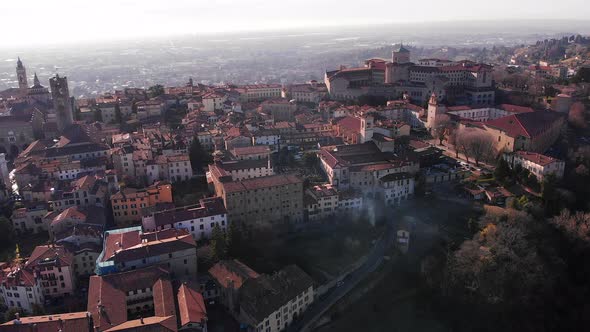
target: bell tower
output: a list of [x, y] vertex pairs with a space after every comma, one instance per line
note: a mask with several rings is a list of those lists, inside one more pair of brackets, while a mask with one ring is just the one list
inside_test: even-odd
[[434, 127], [437, 119], [438, 114], [444, 114], [446, 111], [446, 107], [443, 105], [439, 105], [438, 100], [438, 99], [435, 93], [432, 93], [432, 94], [429, 100], [427, 111], [427, 121], [426, 126], [429, 130], [430, 129]]
[[28, 84], [27, 79], [26, 70], [20, 58], [21, 57], [18, 57], [16, 71], [19, 87], [21, 91], [21, 92], [26, 93], [28, 89]]
[[54, 110], [56, 115], [56, 119], [58, 131], [62, 132], [62, 131], [73, 123], [73, 111], [72, 100], [70, 96], [67, 81], [67, 77], [60, 77], [57, 73], [56, 76], [51, 78], [50, 81], [51, 96], [53, 101]]

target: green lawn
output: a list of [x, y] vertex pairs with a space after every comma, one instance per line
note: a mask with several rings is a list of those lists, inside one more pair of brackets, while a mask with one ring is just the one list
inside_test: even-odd
[[187, 181], [177, 182], [172, 185], [173, 195], [173, 199], [177, 207], [187, 205], [198, 204], [200, 199], [210, 195], [208, 191], [207, 185], [205, 177], [197, 177], [199, 178], [194, 178]]

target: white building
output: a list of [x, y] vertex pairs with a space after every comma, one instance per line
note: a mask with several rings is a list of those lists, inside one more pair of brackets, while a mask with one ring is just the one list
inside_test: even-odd
[[300, 317], [314, 300], [313, 280], [308, 275], [295, 265], [290, 265], [272, 275], [261, 275], [255, 278], [247, 279], [239, 290], [239, 307], [238, 322], [249, 326], [248, 331], [265, 332], [277, 332], [285, 330], [295, 319]]
[[202, 96], [203, 111], [208, 112], [212, 112], [216, 110], [222, 110], [223, 106], [227, 99], [227, 95], [220, 92], [210, 92]]
[[166, 180], [172, 182], [186, 181], [193, 177], [192, 167], [189, 156], [186, 154], [171, 154], [169, 155], [162, 155], [157, 157], [155, 161], [148, 161], [146, 168], [146, 173], [148, 184], [152, 184], [158, 181]]
[[318, 185], [308, 189], [305, 194], [304, 202], [307, 213], [308, 220], [313, 221], [321, 220], [327, 218], [341, 216], [351, 217], [358, 216], [362, 213], [363, 205], [363, 198], [361, 193], [351, 190], [339, 191], [330, 184]]
[[48, 224], [44, 222], [43, 217], [48, 213], [48, 206], [46, 202], [31, 202], [25, 207], [14, 210], [11, 218], [14, 231], [18, 234], [23, 234], [29, 232], [36, 233], [34, 234], [45, 232], [48, 230]]
[[534, 174], [539, 182], [542, 182], [547, 175], [552, 174], [557, 178], [561, 178], [564, 176], [565, 162], [561, 160], [538, 153], [525, 151], [517, 151], [510, 154], [504, 154], [504, 158], [513, 169], [517, 165], [518, 165]]
[[226, 231], [228, 225], [227, 214], [221, 198], [215, 197], [201, 200], [199, 205], [187, 206], [169, 210], [153, 212], [141, 218], [144, 231], [153, 231], [173, 228], [180, 229], [185, 229], [190, 232], [195, 240], [210, 239], [214, 226], [219, 226], [222, 231]]
[[137, 116], [139, 120], [144, 119], [152, 117], [158, 117], [162, 116], [165, 107], [163, 102], [159, 100], [148, 100], [146, 101], [141, 101], [136, 104], [137, 108]]
[[2, 270], [0, 270], [0, 295], [5, 305], [9, 308], [18, 308], [27, 313], [33, 313], [34, 307], [38, 306], [42, 307], [44, 303], [44, 296], [41, 287], [40, 279], [36, 278], [33, 272], [24, 268], [19, 264], [11, 267], [6, 263], [1, 263]]
[[254, 85], [247, 85], [239, 87], [238, 90], [241, 93], [239, 98], [241, 102], [259, 101], [267, 99], [281, 98], [282, 86], [279, 84], [256, 84]]
[[262, 129], [264, 130], [259, 130], [253, 133], [252, 137], [253, 145], [265, 145], [269, 147], [272, 152], [278, 151], [280, 139], [280, 134], [278, 130], [266, 129]]
[[116, 229], [105, 232], [103, 250], [96, 262], [96, 275], [103, 275], [154, 266], [165, 265], [173, 276], [187, 279], [196, 278], [197, 268], [196, 243], [191, 234], [183, 229], [168, 229], [151, 232], [145, 232], [139, 227]]
[[313, 221], [333, 217], [336, 213], [339, 207], [339, 193], [333, 186], [329, 184], [318, 185], [306, 190], [306, 198], [305, 202], [308, 218]]
[[385, 203], [389, 205], [396, 205], [409, 198], [414, 194], [414, 190], [415, 182], [414, 178], [411, 174], [405, 173], [396, 173], [387, 175], [379, 179], [381, 190], [382, 197]]

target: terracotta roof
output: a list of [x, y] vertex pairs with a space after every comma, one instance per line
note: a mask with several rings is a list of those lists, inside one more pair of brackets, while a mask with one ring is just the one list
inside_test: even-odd
[[178, 301], [179, 315], [181, 327], [191, 323], [205, 323], [207, 318], [207, 313], [204, 301], [203, 296], [193, 288], [188, 286], [185, 282], [179, 288], [177, 297]]
[[501, 104], [500, 103], [499, 108], [507, 112], [516, 113], [520, 113], [535, 112], [533, 111], [535, 110], [530, 107], [519, 106], [510, 104]]
[[73, 255], [69, 252], [63, 246], [59, 245], [41, 245], [36, 247], [31, 254], [25, 265], [28, 268], [33, 268], [39, 264], [55, 260], [55, 264], [58, 266], [71, 266], [73, 259]]
[[232, 154], [237, 157], [239, 156], [255, 154], [266, 154], [270, 153], [270, 149], [269, 146], [265, 145], [257, 145], [255, 146], [241, 147], [237, 147], [233, 149]]
[[8, 287], [17, 286], [25, 286], [31, 287], [36, 284], [36, 280], [35, 276], [32, 271], [18, 266], [13, 267], [8, 267], [2, 271], [2, 283]]
[[80, 212], [77, 206], [75, 206], [66, 209], [59, 214], [51, 221], [51, 225], [55, 225], [66, 219], [76, 219], [81, 221], [79, 222], [83, 222], [86, 220], [86, 216], [84, 213]]
[[18, 324], [13, 320], [0, 325], [0, 330], [4, 332], [45, 332], [62, 331], [66, 332], [70, 331], [83, 332], [93, 332], [93, 328], [90, 324], [90, 313], [86, 312], [74, 312], [70, 313], [56, 314], [49, 315], [25, 317], [21, 317]]
[[241, 262], [235, 259], [233, 260], [225, 260], [217, 263], [208, 271], [218, 284], [225, 288], [239, 289], [245, 280], [259, 277], [259, 274]]
[[[154, 286], [159, 280], [163, 280], [169, 283], [169, 273], [161, 267], [147, 267], [149, 268], [139, 269], [121, 273], [111, 274], [103, 276], [91, 276], [89, 285], [87, 310], [92, 313], [94, 324], [98, 331], [103, 331], [119, 325], [127, 321], [126, 302], [127, 293], [141, 289], [152, 288], [153, 291], [158, 290]], [[154, 306], [160, 296], [159, 294], [154, 294]]]
[[158, 279], [153, 285], [153, 294], [154, 310], [155, 316], [165, 317], [168, 316], [175, 316], [176, 313], [172, 285], [170, 281], [166, 279]]
[[186, 249], [195, 248], [196, 244], [194, 239], [189, 231], [184, 229], [167, 229], [154, 232], [141, 233], [138, 229], [122, 233], [109, 233], [105, 240], [103, 261], [110, 261], [121, 262], [160, 255]]
[[177, 332], [176, 320], [176, 316], [167, 316], [165, 317], [153, 316], [140, 319], [133, 320], [127, 321], [123, 323], [104, 331], [107, 332], [159, 332], [170, 331]]
[[352, 131], [359, 132], [361, 129], [361, 119], [354, 117], [350, 116], [346, 116], [346, 117], [335, 119], [335, 124], [342, 127]]
[[521, 158], [532, 162], [538, 165], [545, 166], [555, 162], [559, 162], [560, 160], [554, 158], [549, 156], [544, 155], [539, 153], [526, 151], [516, 151], [515, 154], [519, 156]]
[[547, 127], [556, 121], [563, 118], [562, 114], [556, 112], [544, 111], [538, 111], [536, 112], [532, 112], [520, 113], [484, 122], [485, 125], [491, 127], [504, 131], [508, 136], [513, 137], [523, 136], [529, 138], [536, 137], [545, 131]]

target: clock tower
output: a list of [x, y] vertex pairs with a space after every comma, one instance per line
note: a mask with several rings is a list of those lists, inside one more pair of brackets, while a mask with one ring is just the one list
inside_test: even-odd
[[28, 86], [26, 71], [25, 67], [24, 67], [22, 62], [19, 56], [17, 63], [16, 71], [19, 87], [21, 91], [21, 92], [26, 93], [29, 87]]

